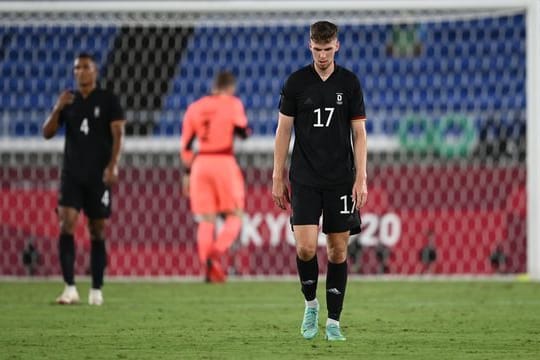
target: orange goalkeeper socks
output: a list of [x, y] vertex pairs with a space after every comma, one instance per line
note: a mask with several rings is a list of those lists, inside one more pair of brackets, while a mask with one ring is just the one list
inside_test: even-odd
[[198, 253], [201, 264], [205, 265], [208, 258], [214, 242], [214, 237], [215, 225], [211, 222], [201, 221], [198, 226], [197, 233]]
[[242, 224], [242, 219], [235, 215], [229, 215], [226, 219], [224, 224], [217, 238], [212, 251], [212, 256], [218, 257], [222, 255], [226, 252], [236, 239], [240, 232]]

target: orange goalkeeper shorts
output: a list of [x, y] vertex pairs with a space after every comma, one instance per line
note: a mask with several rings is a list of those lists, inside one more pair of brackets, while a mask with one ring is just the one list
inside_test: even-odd
[[192, 212], [198, 215], [211, 213], [230, 212], [237, 209], [244, 210], [245, 194], [243, 175], [233, 155], [207, 155], [203, 154], [196, 157], [192, 166], [190, 178], [190, 200]]

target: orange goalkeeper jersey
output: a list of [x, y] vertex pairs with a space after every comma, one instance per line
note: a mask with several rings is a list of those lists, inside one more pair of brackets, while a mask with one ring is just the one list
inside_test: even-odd
[[193, 159], [192, 144], [196, 137], [198, 141], [198, 154], [232, 154], [235, 131], [243, 128], [244, 132], [247, 128], [247, 119], [243, 105], [240, 99], [234, 96], [228, 95], [210, 95], [202, 98], [191, 104], [186, 111], [183, 121], [181, 140], [181, 158], [186, 166], [190, 167]]

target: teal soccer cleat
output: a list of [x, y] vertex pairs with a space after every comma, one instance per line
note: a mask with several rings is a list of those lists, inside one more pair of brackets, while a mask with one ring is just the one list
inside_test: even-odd
[[342, 334], [339, 326], [335, 324], [330, 324], [326, 326], [326, 339], [329, 341], [345, 341], [346, 339], [344, 335]]
[[309, 340], [314, 338], [318, 332], [318, 321], [319, 305], [315, 308], [306, 306], [305, 309], [303, 321], [301, 327], [301, 333], [304, 338]]

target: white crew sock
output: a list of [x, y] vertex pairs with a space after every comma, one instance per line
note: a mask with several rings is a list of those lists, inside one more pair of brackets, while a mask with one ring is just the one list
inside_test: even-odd
[[306, 308], [307, 307], [314, 308], [318, 308], [319, 304], [317, 299], [316, 298], [310, 301], [305, 301]]
[[339, 321], [332, 319], [328, 318], [326, 323], [326, 327], [327, 326], [331, 324], [334, 324], [338, 326], [339, 328]]

